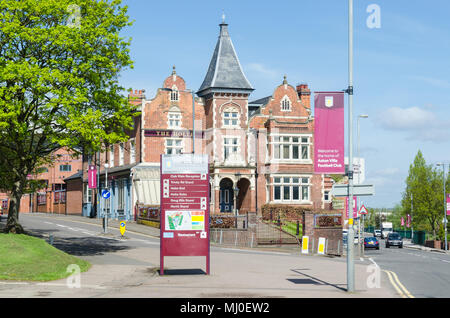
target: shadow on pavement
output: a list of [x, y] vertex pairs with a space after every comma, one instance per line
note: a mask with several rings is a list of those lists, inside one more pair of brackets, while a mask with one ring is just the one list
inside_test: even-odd
[[[207, 273], [200, 269], [165, 269], [164, 272], [164, 276], [166, 275], [170, 275], [174, 276], [179, 275], [207, 275], [205, 274]], [[160, 270], [157, 270], [158, 274], [160, 274]]]
[[307, 284], [324, 285], [331, 286], [335, 288], [343, 291], [347, 291], [347, 289], [339, 286], [341, 285], [348, 286], [345, 284], [333, 284], [322, 280], [311, 275], [306, 274], [302, 272], [300, 271], [302, 270], [291, 270], [294, 272], [309, 278], [310, 279], [288, 279], [288, 281], [290, 281], [296, 284]]
[[[133, 247], [123, 245], [119, 242], [113, 239], [104, 238], [92, 236], [88, 237], [60, 237], [54, 236], [53, 242], [53, 246], [58, 249], [63, 251], [68, 254], [76, 256], [93, 256], [102, 255], [105, 253], [115, 252], [130, 249]], [[48, 243], [49, 241], [48, 234], [52, 232], [60, 232], [57, 230], [44, 230], [32, 229], [28, 234], [44, 240]]]

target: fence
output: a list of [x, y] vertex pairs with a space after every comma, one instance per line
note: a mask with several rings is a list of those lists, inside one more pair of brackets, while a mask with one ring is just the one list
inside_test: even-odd
[[226, 246], [243, 247], [248, 247], [252, 248], [257, 246], [256, 234], [254, 231], [246, 229], [232, 229], [214, 228], [210, 228], [210, 242], [213, 243], [222, 245]]
[[256, 227], [256, 238], [258, 245], [267, 245], [276, 244], [280, 245], [287, 244], [295, 244], [300, 245], [300, 239], [302, 235], [302, 229], [301, 220], [297, 219], [287, 219], [269, 220], [265, 220], [258, 217]]

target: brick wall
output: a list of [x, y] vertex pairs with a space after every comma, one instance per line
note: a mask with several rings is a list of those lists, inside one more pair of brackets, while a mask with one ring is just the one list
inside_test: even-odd
[[67, 184], [66, 210], [66, 214], [82, 215], [82, 209], [83, 193], [82, 188], [83, 184], [81, 179], [77, 179], [73, 180], [67, 180], [66, 184]]

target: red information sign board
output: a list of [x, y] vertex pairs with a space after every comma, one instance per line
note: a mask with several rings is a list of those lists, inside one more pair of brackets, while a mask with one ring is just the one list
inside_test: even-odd
[[210, 252], [209, 235], [209, 180], [208, 155], [161, 155], [161, 215], [160, 238], [160, 274], [164, 275], [164, 256], [206, 256], [206, 272], [209, 276], [209, 256]]

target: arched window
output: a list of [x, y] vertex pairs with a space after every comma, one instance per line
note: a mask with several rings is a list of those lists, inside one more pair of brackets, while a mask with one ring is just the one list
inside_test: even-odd
[[282, 100], [281, 101], [281, 110], [284, 111], [291, 111], [291, 102], [288, 96], [284, 96]]
[[179, 101], [179, 93], [178, 88], [174, 85], [172, 88], [172, 90], [170, 96], [170, 100], [173, 101]]

